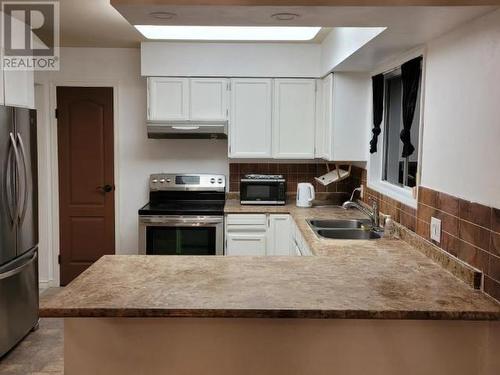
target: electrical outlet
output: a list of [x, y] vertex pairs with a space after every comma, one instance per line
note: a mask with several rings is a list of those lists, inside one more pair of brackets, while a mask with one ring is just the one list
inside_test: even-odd
[[430, 235], [431, 239], [439, 243], [440, 243], [441, 237], [441, 220], [438, 219], [434, 217], [431, 217], [430, 231]]

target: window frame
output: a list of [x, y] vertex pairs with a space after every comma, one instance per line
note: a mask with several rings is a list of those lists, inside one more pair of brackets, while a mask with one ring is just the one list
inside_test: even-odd
[[[371, 76], [383, 73], [385, 74], [400, 69], [402, 64], [414, 58], [423, 56], [420, 89], [419, 138], [418, 143], [415, 147], [418, 153], [418, 163], [416, 177], [416, 186], [412, 188], [405, 186], [398, 186], [383, 180], [384, 162], [386, 131], [386, 121], [385, 88], [384, 91], [384, 104], [383, 121], [381, 125], [381, 132], [378, 138], [377, 152], [369, 155], [367, 166], [367, 187], [398, 201], [410, 207], [417, 208], [417, 193], [421, 178], [422, 154], [422, 147], [424, 124], [425, 75], [426, 65], [426, 55], [423, 47], [410, 52], [372, 72]], [[370, 105], [370, 133], [373, 126], [373, 114], [372, 105]]]

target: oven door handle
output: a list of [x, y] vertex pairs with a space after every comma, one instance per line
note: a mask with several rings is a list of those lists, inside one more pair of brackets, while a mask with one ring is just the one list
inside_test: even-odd
[[158, 216], [152, 217], [140, 217], [138, 221], [142, 224], [156, 224], [167, 225], [180, 226], [184, 225], [195, 226], [202, 226], [216, 224], [223, 224], [223, 217], [209, 217], [187, 218], [170, 218]]

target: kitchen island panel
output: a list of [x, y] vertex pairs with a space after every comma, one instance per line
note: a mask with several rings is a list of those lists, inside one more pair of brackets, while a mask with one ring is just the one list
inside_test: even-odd
[[170, 374], [265, 375], [305, 375], [358, 374], [382, 375], [391, 374], [420, 375], [471, 375], [498, 375], [499, 366], [492, 337], [500, 332], [500, 322], [380, 320], [340, 320], [236, 319], [150, 318], [146, 319], [106, 318], [65, 318], [65, 373], [75, 375], [126, 375], [166, 373]]

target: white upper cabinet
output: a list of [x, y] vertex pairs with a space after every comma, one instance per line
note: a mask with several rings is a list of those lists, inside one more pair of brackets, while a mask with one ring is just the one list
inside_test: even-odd
[[[330, 161], [367, 161], [370, 122], [369, 107], [371, 81], [369, 76], [362, 73], [338, 72], [319, 79], [288, 78], [284, 79], [252, 78], [204, 78], [148, 77], [148, 120], [162, 122], [212, 122], [229, 124], [229, 158], [313, 159], [320, 158]], [[33, 84], [32, 72], [4, 72], [5, 104], [32, 107], [34, 90], [28, 91], [22, 89]]]
[[315, 140], [315, 158], [328, 158], [327, 147], [327, 137], [328, 139], [325, 117], [327, 113], [325, 106], [325, 102], [331, 99], [331, 93], [328, 99], [328, 91], [325, 87], [328, 81], [326, 79], [322, 80], [320, 79], [316, 81], [317, 85], [316, 98], [316, 117]]
[[233, 158], [272, 158], [271, 148], [272, 120], [272, 83], [271, 79], [257, 79], [249, 78], [247, 79], [232, 79], [230, 85], [231, 89], [230, 122], [230, 135], [229, 156]]
[[321, 93], [321, 112], [318, 113], [319, 119], [317, 126], [316, 143], [316, 157], [331, 161], [367, 161], [369, 126], [369, 103], [371, 82], [369, 76], [359, 73], [348, 73], [340, 72], [329, 75], [322, 80], [320, 85]]
[[189, 119], [189, 79], [185, 78], [155, 77], [148, 77], [148, 120], [165, 121], [181, 121]]
[[4, 89], [4, 102], [6, 106], [24, 107], [34, 109], [34, 72], [29, 70], [19, 70], [13, 71], [5, 70], [3, 79]]
[[[34, 100], [34, 74], [33, 70], [2, 70], [0, 72], [0, 104], [8, 106], [23, 107], [32, 109], [35, 107]], [[2, 47], [0, 59], [3, 62], [4, 51]], [[13, 22], [20, 22], [13, 20]]]
[[274, 158], [294, 159], [313, 159], [315, 156], [315, 127], [316, 97], [316, 83], [314, 79], [277, 79], [274, 81], [273, 126], [273, 154]]
[[227, 120], [228, 114], [227, 100], [228, 94], [227, 88], [228, 84], [228, 79], [210, 78], [193, 78], [188, 81], [190, 81], [190, 93], [189, 97], [190, 109], [190, 120], [217, 121]]
[[228, 92], [227, 87], [228, 83], [228, 79], [212, 78], [186, 78], [164, 77], [148, 77], [148, 120], [157, 121], [227, 121], [228, 111]]

